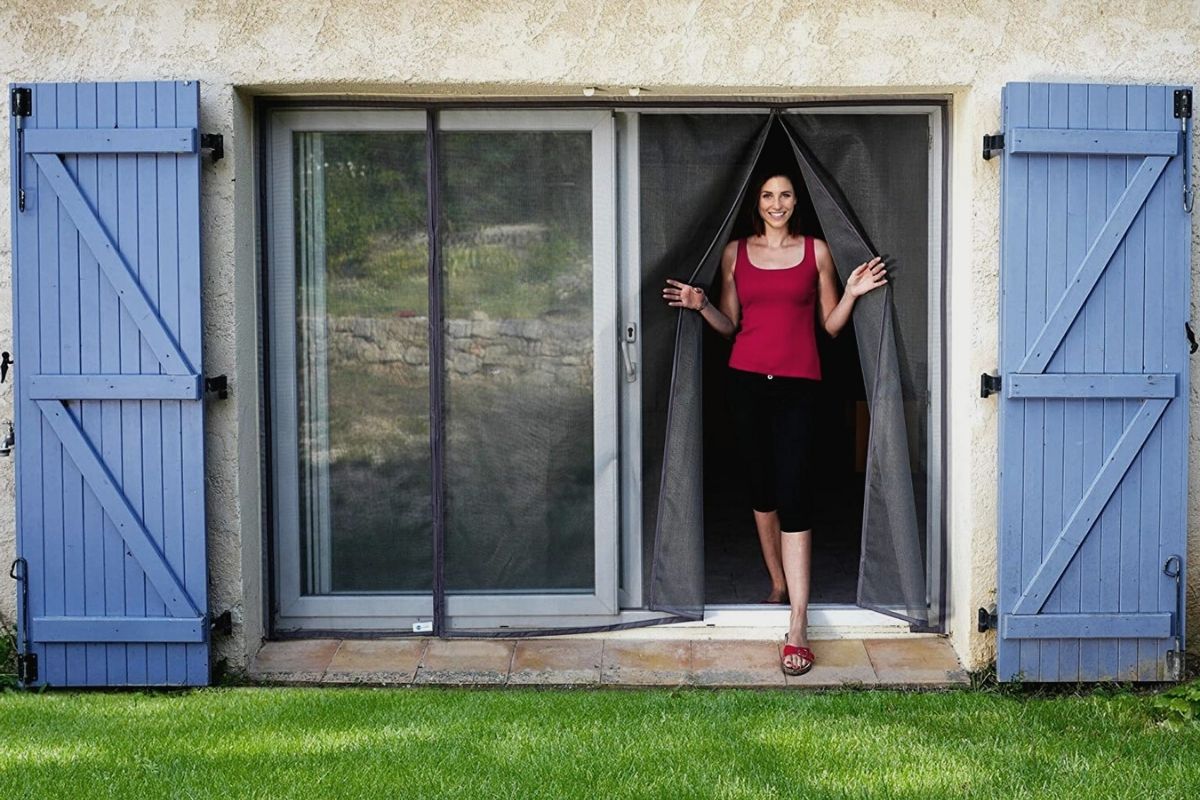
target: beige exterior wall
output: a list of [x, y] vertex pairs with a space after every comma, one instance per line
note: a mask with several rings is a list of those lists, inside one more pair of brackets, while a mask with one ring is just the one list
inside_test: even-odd
[[[980, 668], [993, 657], [994, 637], [974, 632], [974, 609], [993, 603], [996, 580], [997, 403], [977, 397], [978, 374], [997, 365], [999, 165], [979, 158], [980, 136], [998, 129], [1000, 89], [1004, 82], [1026, 80], [1192, 84], [1200, 74], [1200, 2], [941, 2], [930, 0], [635, 2], [476, 0], [447, 3], [375, 0], [171, 3], [148, 0], [28, 0], [0, 5], [0, 74], [6, 82], [198, 78], [202, 83], [202, 129], [226, 134], [226, 160], [203, 168], [205, 371], [231, 375], [232, 400], [209, 406], [207, 440], [212, 608], [234, 608], [237, 629], [220, 653], [238, 667], [262, 638], [262, 552], [256, 337], [256, 272], [251, 102], [255, 94], [532, 97], [554, 95], [582, 98], [582, 86], [599, 86], [598, 100], [641, 86], [644, 100], [691, 96], [870, 96], [947, 95], [952, 97], [948, 296], [949, 525], [953, 643], [969, 668]], [[1200, 405], [1192, 379], [1190, 545], [1194, 568], [1200, 542]], [[14, 552], [13, 460], [0, 460], [0, 564], [7, 565]], [[0, 343], [11, 343], [11, 237], [7, 222], [0, 227]], [[9, 219], [8, 107], [0, 115], [0, 219]], [[1193, 569], [1189, 597], [1190, 626], [1200, 623], [1200, 569]], [[0, 386], [0, 420], [12, 417], [11, 383]], [[13, 620], [14, 591], [0, 588], [0, 616]]]

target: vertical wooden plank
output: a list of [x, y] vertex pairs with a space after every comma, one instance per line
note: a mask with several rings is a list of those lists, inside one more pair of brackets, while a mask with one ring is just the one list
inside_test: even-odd
[[[1046, 256], [1043, 309], [1053, 309], [1064, 292], [1066, 284], [1067, 167], [1068, 155], [1047, 156]], [[1043, 514], [1039, 557], [1044, 560], [1064, 521], [1062, 496], [1066, 458], [1064, 438], [1064, 401], [1045, 401], [1042, 498]], [[1051, 84], [1046, 90], [1047, 108], [1043, 123], [1044, 127], [1063, 128], [1068, 127], [1068, 87], [1064, 84]], [[1040, 641], [1040, 674], [1045, 681], [1059, 681], [1060, 645], [1058, 640]], [[1066, 339], [1049, 364], [1046, 372], [1064, 372]], [[1045, 607], [1047, 611], [1058, 611], [1060, 602], [1057, 588], [1051, 595]]]
[[[180, 303], [179, 339], [181, 348], [191, 363], [202, 369], [201, 272], [201, 249], [199, 215], [200, 193], [200, 160], [198, 156], [177, 157], [179, 234], [179, 296], [189, 301]], [[185, 443], [182, 476], [184, 561], [183, 568], [184, 585], [202, 613], [208, 611], [207, 586], [204, 462], [202, 458], [188, 457], [188, 448], [204, 449], [203, 402], [190, 402], [181, 405], [182, 438]], [[176, 119], [179, 126], [199, 126], [199, 85], [194, 82], [176, 83]], [[208, 684], [210, 674], [208, 646], [204, 644], [186, 645], [188, 683], [194, 685]]]
[[[1026, 158], [1026, 202], [1027, 208], [1025, 274], [1026, 287], [1024, 309], [1024, 355], [1036, 339], [1046, 319], [1046, 280], [1048, 176], [1048, 156], [1035, 154]], [[1021, 549], [1022, 573], [1022, 590], [1032, 580], [1043, 560], [1042, 533], [1043, 523], [1044, 459], [1043, 455], [1045, 400], [1029, 399], [1024, 402], [1023, 490]], [[1025, 127], [1044, 128], [1048, 122], [1048, 86], [1036, 83], [1029, 86]], [[1021, 671], [1028, 681], [1042, 681], [1041, 641], [1033, 640], [1021, 641]]]
[[[1154, 191], [1164, 194], [1164, 260], [1166, 265], [1163, 310], [1163, 370], [1177, 374], [1181, 392], [1168, 406], [1162, 418], [1163, 467], [1160, 487], [1161, 519], [1159, 557], [1159, 610], [1175, 608], [1174, 583], [1161, 575], [1162, 564], [1172, 555], [1180, 555], [1183, 565], [1182, 585], [1187, 586], [1186, 498], [1187, 494], [1188, 390], [1190, 383], [1190, 361], [1185, 340], [1180, 333], [1189, 316], [1191, 273], [1191, 216], [1182, 208], [1183, 158], [1173, 157]], [[1162, 130], [1178, 129], [1178, 122], [1172, 118], [1172, 103], [1162, 105]], [[1163, 643], [1164, 652], [1170, 645]]]
[[[1067, 156], [1066, 196], [1066, 254], [1064, 286], [1087, 252], [1087, 195], [1088, 161], [1086, 156]], [[1073, 399], [1064, 402], [1064, 469], [1062, 482], [1064, 518], [1080, 499], [1084, 490], [1083, 458], [1085, 401]], [[1085, 316], [1081, 314], [1070, 328], [1063, 344], [1064, 372], [1085, 372]], [[1062, 612], [1078, 612], [1080, 608], [1081, 566], [1078, 554], [1070, 563], [1056, 590], [1058, 610]], [[1067, 121], [1070, 128], [1086, 128], [1088, 124], [1088, 88], [1080, 84], [1070, 84], [1067, 90]], [[1079, 640], [1063, 640], [1059, 645], [1059, 677], [1064, 680], [1072, 680], [1080, 673]]]
[[[81, 481], [82, 491], [83, 587], [85, 616], [105, 616], [103, 514], [94, 495], [85, 482]], [[81, 373], [101, 373], [99, 344], [100, 340], [99, 313], [100, 276], [98, 263], [88, 247], [79, 247], [79, 324]], [[99, 207], [98, 157], [94, 155], [78, 156], [76, 175], [82, 192], [93, 208]], [[99, 643], [86, 644], [86, 685], [103, 687], [107, 682], [107, 645]], [[79, 84], [77, 92], [78, 126], [82, 128], [97, 128], [97, 84]], [[84, 401], [79, 404], [81, 426], [90, 440], [98, 446], [102, 439], [100, 401]]]
[[[108, 616], [126, 616], [126, 578], [124, 545], [111, 520], [103, 515], [105, 610]], [[98, 304], [101, 372], [115, 374], [121, 371], [120, 335], [121, 313], [116, 293], [107, 280], [100, 278]], [[98, 196], [97, 215], [110, 233], [119, 233], [119, 206], [118, 155], [101, 155], [97, 157], [98, 171]], [[121, 475], [121, 408], [118, 402], [100, 401], [101, 433], [100, 449], [103, 460], [114, 475]], [[117, 123], [117, 85], [112, 83], [104, 83], [97, 86], [97, 119], [99, 127], [115, 127]], [[126, 644], [107, 644], [107, 681], [113, 685], [129, 684]]]
[[[142, 501], [141, 422], [139, 401], [120, 401], [120, 479], [123, 490], [133, 509], [141, 516], [144, 512]], [[135, 262], [138, 256], [137, 155], [118, 155], [117, 160], [118, 196], [117, 215], [117, 245], [135, 272], [140, 267]], [[119, 334], [120, 372], [124, 374], [140, 374], [142, 370], [140, 334], [127, 310], [122, 306], [120, 310]], [[147, 583], [143, 572], [133, 556], [127, 553], [124, 566], [126, 612], [131, 616], [145, 616]], [[137, 124], [137, 90], [134, 84], [120, 83], [117, 87], [117, 124], [123, 128], [134, 128]], [[147, 684], [147, 653], [145, 644], [126, 644], [128, 683], [138, 685]]]
[[[1142, 454], [1144, 487], [1141, 498], [1139, 517], [1143, 521], [1139, 549], [1138, 580], [1138, 610], [1151, 611], [1157, 607], [1157, 593], [1159, 576], [1158, 543], [1161, 528], [1159, 494], [1162, 477], [1162, 427], [1161, 423], [1148, 439]], [[1152, 190], [1145, 207], [1145, 236], [1144, 249], [1145, 269], [1142, 365], [1147, 372], [1162, 368], [1162, 325], [1161, 302], [1164, 286], [1163, 241], [1164, 233], [1163, 194]], [[1138, 640], [1139, 680], [1155, 680], [1158, 675], [1159, 641]], [[1165, 87], [1148, 87], [1145, 126], [1152, 131], [1159, 127], [1162, 106], [1166, 97]]]
[[[80, 370], [80, 350], [79, 313], [80, 306], [79, 277], [80, 238], [68, 213], [60, 207], [57, 222], [59, 233], [59, 373], [64, 374], [78, 374]], [[82, 532], [83, 522], [83, 483], [81, 474], [69, 456], [62, 459], [62, 502], [64, 589], [64, 614], [82, 615], [84, 607], [84, 569]], [[57, 124], [61, 129], [78, 127], [77, 102], [77, 88], [75, 84], [60, 84], [57, 93]], [[66, 643], [64, 647], [66, 682], [72, 686], [87, 682], [86, 652], [84, 644]], [[66, 155], [63, 160], [69, 173], [78, 177], [78, 157]], [[78, 419], [79, 413], [78, 403], [67, 403], [69, 412]]]
[[[1004, 159], [1001, 164], [1002, 228], [1006, 233], [1001, 240], [1001, 289], [1000, 370], [1003, 375], [1016, 368], [1023, 360], [1024, 340], [1023, 306], [1025, 293], [1024, 278], [1025, 182], [1020, 167], [1026, 159]], [[1021, 591], [1020, 537], [1022, 485], [1021, 481], [1023, 402], [1003, 399], [1000, 408], [1000, 508], [998, 608], [1011, 608]], [[1015, 82], [1004, 87], [1002, 99], [1004, 131], [1020, 125], [1027, 105], [1027, 88]], [[1020, 643], [1001, 638], [998, 643], [997, 672], [1004, 681], [1020, 674]]]
[[[136, 154], [135, 161], [137, 232], [137, 273], [139, 281], [153, 307], [159, 309], [158, 284], [158, 226], [156, 157], [152, 154]], [[142, 469], [142, 520], [161, 550], [164, 545], [162, 482], [163, 466], [161, 450], [161, 411], [157, 400], [138, 401], [141, 431], [139, 446]], [[140, 82], [135, 85], [136, 101], [136, 127], [153, 129], [157, 124], [155, 83]], [[147, 646], [147, 683], [158, 686], [167, 683], [166, 644], [150, 642]], [[139, 335], [141, 374], [162, 374], [156, 354], [143, 337]], [[153, 617], [166, 615], [165, 605], [152, 585], [146, 583], [145, 615]]]
[[[179, 340], [179, 261], [178, 228], [181, 223], [178, 212], [176, 154], [155, 155], [158, 289], [157, 306], [164, 323], [175, 338]], [[184, 461], [179, 401], [163, 401], [158, 404], [161, 410], [161, 468], [158, 480], [162, 499], [163, 553], [178, 574], [182, 575], [185, 561], [183, 540], [184, 528], [180, 466]], [[175, 86], [173, 82], [159, 82], [154, 85], [157, 127], [172, 127], [176, 126], [176, 109]], [[185, 644], [164, 645], [166, 662], [165, 682], [169, 684], [183, 684], [187, 682], [187, 656]]]
[[[65, 589], [67, 578], [65, 571], [62, 479], [63, 459], [62, 448], [46, 420], [42, 420], [42, 442], [43, 540], [45, 612], [48, 616], [65, 614]], [[39, 308], [41, 356], [38, 366], [41, 373], [57, 374], [60, 368], [59, 249], [59, 208], [54, 192], [38, 171], [39, 221]], [[67, 685], [65, 644], [48, 644], [46, 662], [38, 667], [49, 685]], [[46, 87], [45, 97], [38, 110], [43, 126], [57, 127], [58, 97], [59, 84]]]
[[[1104, 362], [1104, 333], [1105, 285], [1102, 280], [1096, 287], [1081, 313], [1084, 318], [1084, 371], [1102, 372]], [[1106, 156], [1088, 156], [1087, 161], [1087, 240], [1090, 247], [1107, 218]], [[1084, 400], [1084, 443], [1082, 464], [1085, 486], [1098, 473], [1104, 457], [1103, 400]], [[1085, 539], [1078, 553], [1081, 568], [1080, 611], [1099, 611], [1100, 538], [1093, 529]], [[1107, 92], [1104, 86], [1088, 85], [1088, 128], [1103, 129], [1107, 127]], [[1093, 680], [1099, 674], [1099, 651], [1096, 640], [1082, 640], [1080, 644], [1080, 680]]]
[[[97, 502], [102, 527], [105, 614], [109, 616], [124, 616], [126, 612], [125, 593], [125, 547], [113, 523]], [[119, 302], [114, 290], [98, 267], [97, 328], [100, 372], [120, 373], [119, 332]], [[117, 155], [106, 154], [97, 156], [97, 195], [96, 216], [115, 239], [118, 230], [119, 181]], [[120, 409], [117, 403], [98, 401], [96, 405], [100, 421], [100, 435], [95, 443], [104, 461], [114, 475], [120, 476]], [[97, 83], [97, 125], [104, 128], [117, 126], [117, 83]], [[128, 684], [127, 647], [121, 643], [109, 643], [105, 645], [107, 669], [106, 680], [111, 686]]]
[[[1103, 371], [1112, 373], [1121, 372], [1125, 345], [1122, 340], [1124, 311], [1124, 244], [1120, 244], [1100, 280], [1104, 290], [1103, 318], [1104, 344]], [[1116, 613], [1119, 601], [1118, 573], [1120, 566], [1120, 552], [1122, 505], [1121, 491], [1119, 485], [1101, 516], [1098, 532], [1100, 539], [1099, 608], [1103, 612]], [[1111, 452], [1124, 430], [1123, 400], [1103, 400], [1103, 431], [1104, 453]], [[1107, 215], [1115, 206], [1126, 186], [1124, 157], [1109, 156], [1104, 158]], [[1123, 129], [1126, 124], [1126, 94], [1124, 86], [1106, 86], [1106, 129]], [[1117, 679], [1117, 639], [1099, 639], [1098, 644], [1100, 680], [1113, 680]]]
[[[42, 423], [40, 410], [29, 398], [29, 379], [41, 361], [40, 281], [38, 268], [41, 244], [39, 218], [42, 212], [41, 181], [33, 159], [25, 156], [23, 166], [23, 184], [28, 195], [26, 211], [16, 213], [17, 282], [15, 288], [18, 300], [17, 358], [35, 366], [33, 370], [26, 368], [15, 370], [19, 391], [16, 423], [22, 436], [22, 446], [16, 449], [18, 477], [18, 550], [26, 560], [29, 581], [27, 618], [45, 615], [45, 574], [42, 470]], [[31, 90], [35, 113], [24, 121], [27, 129], [43, 127], [40, 109], [55, 96], [51, 87], [36, 86]], [[41, 665], [48, 662], [47, 646], [34, 643], [32, 650]], [[41, 671], [40, 680], [45, 682], [45, 672]], [[36, 636], [36, 630], [26, 634]]]
[[[1130, 226], [1120, 252], [1123, 257], [1123, 349], [1120, 371], [1126, 373], [1145, 372], [1142, 356], [1143, 348], [1145, 262], [1144, 255], [1146, 210], [1144, 206]], [[1141, 486], [1145, 449], [1135, 459], [1118, 490], [1121, 510], [1118, 568], [1116, 576], [1119, 612], [1134, 612], [1138, 611], [1139, 547], [1144, 527], [1140, 524], [1141, 506]], [[1146, 87], [1131, 86], [1126, 89], [1125, 128], [1132, 130], [1145, 130]], [[1118, 680], [1136, 680], [1138, 673], [1138, 640], [1117, 640], [1116, 666]], [[1124, 181], [1127, 185], [1137, 171], [1143, 158], [1124, 158]], [[1135, 401], [1125, 401], [1123, 405], [1121, 417], [1123, 428], [1130, 423], [1140, 404]]]
[[[1162, 532], [1160, 488], [1162, 484], [1162, 448], [1163, 426], [1162, 421], [1148, 439], [1141, 455], [1144, 490], [1141, 496], [1139, 517], [1142, 522], [1139, 547], [1137, 607], [1139, 611], [1158, 611], [1159, 584], [1162, 578], [1159, 557], [1159, 543]], [[1157, 188], [1150, 193], [1145, 206], [1143, 346], [1142, 351], [1143, 369], [1148, 372], [1164, 371], [1163, 345], [1164, 341], [1162, 303], [1166, 286], [1164, 253], [1165, 221], [1165, 194]], [[1161, 641], [1143, 639], [1138, 641], [1138, 680], [1160, 680], [1159, 669]], [[1166, 87], [1149, 87], [1145, 113], [1145, 128], [1153, 130], [1161, 128], [1162, 110], [1170, 102]]]

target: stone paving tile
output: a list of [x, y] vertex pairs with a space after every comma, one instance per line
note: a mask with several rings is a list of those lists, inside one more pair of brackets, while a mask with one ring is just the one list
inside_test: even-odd
[[891, 685], [960, 685], [969, 683], [969, 679], [961, 667], [948, 641], [939, 637], [869, 640], [863, 643], [881, 683]]
[[429, 640], [414, 680], [415, 684], [505, 684], [512, 662], [515, 643], [510, 640]]
[[[862, 640], [822, 640], [810, 642], [815, 658], [814, 667], [803, 676], [786, 676], [786, 684], [790, 687], [838, 687], [858, 685], [876, 685], [879, 681]], [[777, 659], [781, 657], [782, 641], [775, 644]]]
[[517, 641], [508, 682], [514, 685], [595, 685], [600, 683], [600, 671], [602, 652], [604, 644], [603, 640], [566, 640], [531, 639]]
[[343, 641], [330, 662], [323, 679], [327, 683], [407, 684], [412, 682], [427, 644], [425, 639], [366, 640], [348, 639]]
[[252, 677], [268, 680], [291, 682], [315, 682], [320, 680], [338, 648], [341, 641], [334, 639], [313, 639], [266, 642], [256, 655], [250, 670]]
[[692, 646], [692, 682], [700, 686], [784, 687], [785, 683], [778, 659], [778, 646], [772, 641], [722, 641], [693, 641]]
[[601, 683], [607, 685], [673, 686], [689, 684], [691, 679], [692, 640], [667, 641], [659, 640], [605, 640], [602, 656]]

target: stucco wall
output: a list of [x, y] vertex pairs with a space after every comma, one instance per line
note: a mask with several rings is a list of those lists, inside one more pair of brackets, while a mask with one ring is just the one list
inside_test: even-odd
[[[234, 608], [240, 624], [219, 649], [236, 666], [255, 648], [262, 631], [259, 423], [255, 337], [255, 236], [250, 99], [255, 93], [375, 94], [397, 96], [578, 96], [585, 85], [603, 87], [598, 97], [642, 86], [644, 99], [700, 95], [950, 95], [953, 99], [948, 356], [952, 640], [969, 667], [980, 667], [992, 657], [993, 638], [974, 633], [973, 609], [992, 602], [995, 578], [997, 403], [976, 396], [977, 375], [997, 365], [998, 162], [978, 158], [979, 137], [998, 128], [1000, 86], [1014, 80], [1192, 83], [1200, 72], [1200, 2], [1137, 3], [1075, 2], [799, 2], [679, 2], [599, 3], [589, 0], [531, 3], [495, 0], [434, 4], [411, 2], [163, 3], [146, 0], [30, 0], [0, 6], [0, 73], [7, 81], [200, 79], [203, 129], [226, 134], [227, 158], [203, 170], [206, 372], [230, 374], [234, 398], [209, 408], [207, 444], [213, 609]], [[14, 551], [13, 461], [0, 461], [0, 563], [7, 564]], [[1200, 423], [1193, 379], [1190, 526], [1194, 566], [1200, 517]], [[11, 342], [11, 273], [0, 268], [0, 343]], [[1193, 627], [1200, 612], [1200, 570], [1193, 570], [1188, 604]], [[8, 217], [8, 158], [0, 160], [0, 207]], [[0, 386], [0, 419], [12, 418], [11, 383]], [[12, 620], [15, 594], [9, 586], [0, 592], [0, 615]], [[10, 264], [10, 230], [0, 225], [0, 263]], [[0, 144], [7, 153], [7, 105], [0, 117]]]

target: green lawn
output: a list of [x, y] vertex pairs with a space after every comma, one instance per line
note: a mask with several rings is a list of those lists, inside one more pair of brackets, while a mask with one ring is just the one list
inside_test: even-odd
[[1106, 691], [1077, 696], [1033, 696], [980, 692], [584, 691], [390, 689], [226, 688], [178, 693], [0, 693], [0, 797], [269, 797], [676, 798], [943, 797], [1200, 798], [1200, 723], [1159, 721], [1152, 696]]

